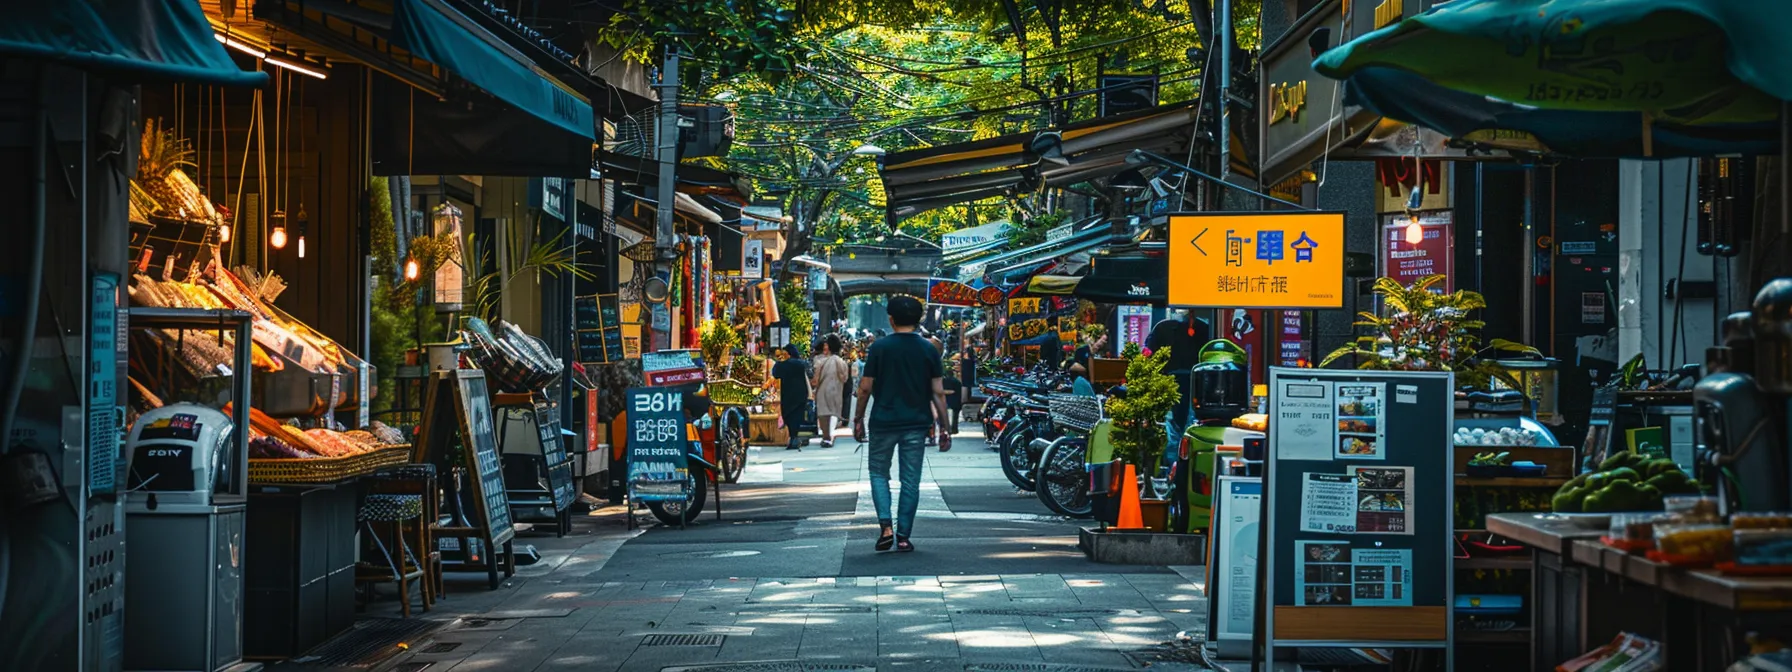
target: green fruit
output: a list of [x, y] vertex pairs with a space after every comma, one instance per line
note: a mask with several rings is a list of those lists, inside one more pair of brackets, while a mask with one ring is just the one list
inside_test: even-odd
[[1656, 476], [1660, 474], [1678, 470], [1678, 468], [1672, 460], [1663, 458], [1656, 458], [1644, 462], [1638, 470], [1647, 478]]
[[1561, 513], [1582, 513], [1582, 495], [1577, 491], [1564, 491], [1557, 494], [1551, 499], [1551, 507], [1554, 512]]
[[1623, 481], [1638, 482], [1642, 480], [1641, 475], [1634, 469], [1630, 467], [1620, 467], [1608, 472], [1606, 480], [1607, 484], [1619, 481]]
[[1586, 472], [1576, 476], [1570, 480], [1563, 486], [1562, 490], [1584, 486], [1595, 472]]
[[1602, 513], [1643, 510], [1648, 503], [1643, 493], [1632, 480], [1620, 480], [1611, 483], [1603, 488], [1587, 495], [1583, 503], [1583, 511], [1591, 513]]
[[1663, 492], [1655, 486], [1645, 483], [1637, 487], [1638, 492], [1643, 499], [1643, 509], [1652, 511], [1663, 508]]

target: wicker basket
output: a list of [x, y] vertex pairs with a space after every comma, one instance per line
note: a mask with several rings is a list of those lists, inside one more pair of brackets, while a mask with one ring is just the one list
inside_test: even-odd
[[291, 459], [255, 458], [249, 460], [248, 481], [255, 484], [331, 483], [347, 480], [368, 474], [386, 467], [410, 462], [412, 450], [410, 445], [391, 445], [355, 455], [342, 457], [295, 458]]

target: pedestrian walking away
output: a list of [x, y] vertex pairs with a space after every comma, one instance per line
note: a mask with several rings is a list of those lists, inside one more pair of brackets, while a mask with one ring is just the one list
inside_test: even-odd
[[[950, 449], [951, 435], [944, 424], [948, 416], [939, 350], [915, 331], [923, 315], [922, 303], [911, 296], [893, 296], [886, 308], [894, 333], [873, 343], [867, 352], [857, 399], [853, 428], [855, 439], [869, 443], [868, 464], [871, 494], [882, 529], [874, 547], [878, 550], [912, 551], [911, 532], [919, 501], [919, 489], [925, 441], [930, 428], [938, 426], [942, 451]], [[890, 471], [893, 456], [898, 461], [901, 491], [895, 517], [891, 516]], [[874, 401], [867, 419], [867, 400]]]
[[782, 421], [789, 435], [787, 450], [799, 450], [803, 442], [800, 437], [799, 425], [802, 423], [810, 396], [808, 362], [802, 359], [800, 352], [795, 344], [787, 344], [783, 349], [785, 358], [773, 366], [771, 376], [779, 385]]
[[824, 339], [821, 352], [811, 362], [812, 374], [810, 382], [813, 389], [817, 420], [817, 429], [823, 447], [832, 447], [836, 420], [844, 417], [843, 409], [846, 383], [850, 377], [848, 363], [840, 356], [844, 345], [838, 334], [830, 334]]

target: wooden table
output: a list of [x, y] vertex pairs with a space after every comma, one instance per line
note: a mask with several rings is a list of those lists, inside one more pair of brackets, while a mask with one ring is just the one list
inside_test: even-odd
[[1667, 670], [1723, 670], [1747, 651], [1744, 638], [1752, 630], [1779, 637], [1792, 636], [1792, 579], [1731, 577], [1709, 569], [1684, 569], [1607, 547], [1598, 538], [1603, 531], [1579, 529], [1570, 522], [1536, 514], [1496, 514], [1488, 517], [1489, 531], [1533, 547], [1538, 578], [1532, 599], [1538, 613], [1533, 648], [1537, 669], [1546, 669], [1610, 640], [1620, 632], [1631, 632], [1663, 642], [1667, 653]]
[[787, 445], [789, 440], [788, 430], [778, 425], [780, 416], [776, 414], [749, 414], [748, 440], [750, 444], [767, 445]]

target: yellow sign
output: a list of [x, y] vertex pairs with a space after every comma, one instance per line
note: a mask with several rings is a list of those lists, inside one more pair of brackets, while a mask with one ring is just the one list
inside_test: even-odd
[[1270, 99], [1271, 111], [1268, 123], [1273, 125], [1285, 119], [1298, 122], [1300, 114], [1307, 104], [1307, 82], [1303, 80], [1291, 85], [1287, 83], [1270, 84], [1268, 94]]
[[1375, 8], [1374, 26], [1378, 29], [1392, 24], [1402, 19], [1403, 9], [1403, 0], [1385, 0]]
[[1168, 301], [1170, 305], [1227, 308], [1342, 308], [1344, 293], [1344, 212], [1279, 212], [1170, 215]]
[[1027, 315], [1041, 313], [1041, 299], [1034, 297], [1029, 298], [1009, 298], [1008, 309], [1008, 315]]

